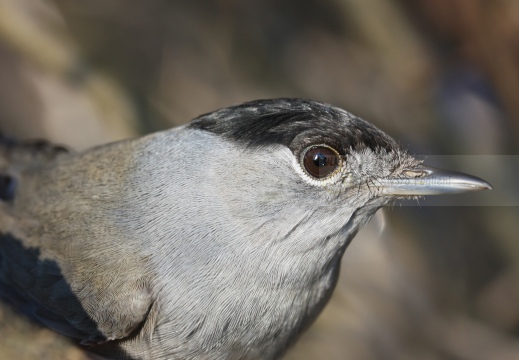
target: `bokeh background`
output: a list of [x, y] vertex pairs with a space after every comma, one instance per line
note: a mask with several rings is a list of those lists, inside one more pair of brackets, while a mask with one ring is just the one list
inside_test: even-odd
[[[178, 125], [202, 113], [251, 99], [279, 97], [305, 97], [332, 103], [373, 122], [414, 153], [435, 159], [437, 165], [473, 172], [500, 186], [490, 193], [445, 198], [439, 206], [427, 199], [378, 212], [367, 228], [361, 231], [345, 254], [340, 281], [332, 301], [314, 325], [286, 355], [289, 360], [323, 359], [332, 360], [412, 359], [483, 360], [519, 359], [519, 201], [517, 182], [519, 126], [519, 1], [513, 0], [321, 0], [206, 1], [136, 0], [0, 0], [0, 131], [19, 138], [45, 138], [77, 150]], [[85, 359], [85, 355], [64, 338], [25, 319], [4, 304], [0, 308], [0, 359]]]

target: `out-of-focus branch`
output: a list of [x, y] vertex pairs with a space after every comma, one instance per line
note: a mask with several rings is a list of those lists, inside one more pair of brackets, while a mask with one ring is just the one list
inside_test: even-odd
[[125, 138], [135, 136], [137, 120], [134, 108], [128, 96], [122, 87], [105, 74], [85, 66], [82, 60], [80, 52], [70, 37], [57, 9], [48, 2], [34, 4], [23, 0], [18, 1], [0, 0], [0, 38], [33, 67], [37, 68], [39, 72], [50, 75], [64, 86], [72, 87], [76, 93], [81, 92], [83, 97], [93, 106], [98, 122], [102, 122], [109, 139]]
[[459, 21], [467, 43], [471, 44], [476, 56], [482, 61], [482, 65], [490, 78], [509, 116], [514, 132], [515, 139], [519, 142], [519, 103], [516, 98], [519, 93], [519, 63], [518, 50], [515, 43], [517, 30], [519, 26], [515, 25], [519, 19], [513, 19], [514, 14], [518, 14], [519, 4], [513, 1], [499, 0], [489, 3], [485, 1], [459, 0], [460, 12], [461, 17]]

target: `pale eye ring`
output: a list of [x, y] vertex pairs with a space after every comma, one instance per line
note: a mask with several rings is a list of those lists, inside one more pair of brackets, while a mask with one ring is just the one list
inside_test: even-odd
[[334, 149], [324, 144], [322, 145], [316, 145], [306, 148], [303, 152], [300, 159], [301, 165], [307, 174], [316, 179], [322, 180], [334, 173], [339, 167], [341, 159], [339, 153]]

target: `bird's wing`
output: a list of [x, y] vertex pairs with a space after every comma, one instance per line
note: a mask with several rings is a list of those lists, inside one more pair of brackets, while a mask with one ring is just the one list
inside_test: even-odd
[[[74, 239], [75, 247], [65, 242], [74, 236], [76, 224], [79, 234], [85, 234], [85, 219], [92, 218], [92, 207], [83, 206], [78, 208], [75, 199], [63, 208], [63, 213], [53, 212], [58, 206], [35, 205], [31, 209], [31, 196], [38, 202], [52, 182], [52, 176], [25, 182], [26, 172], [30, 172], [33, 180], [38, 177], [38, 171], [69, 155], [65, 149], [43, 142], [18, 143], [0, 136], [0, 296], [11, 301], [24, 312], [47, 326], [84, 344], [97, 344], [116, 339], [122, 339], [136, 332], [146, 320], [153, 303], [145, 277], [135, 267], [142, 265], [132, 263], [127, 254], [115, 252], [111, 255], [82, 252], [82, 248], [88, 248], [89, 238]], [[23, 191], [24, 206], [16, 204]], [[60, 222], [52, 219], [61, 216], [65, 217]], [[54, 201], [51, 194], [45, 203]], [[85, 254], [92, 258], [86, 259]]]
[[6, 298], [28, 316], [65, 335], [73, 338], [95, 342], [102, 341], [106, 338], [99, 330], [83, 307], [79, 298], [72, 292], [59, 267], [54, 261], [41, 259], [39, 250], [35, 248], [26, 248], [21, 240], [10, 232], [0, 235], [0, 269], [1, 295]]

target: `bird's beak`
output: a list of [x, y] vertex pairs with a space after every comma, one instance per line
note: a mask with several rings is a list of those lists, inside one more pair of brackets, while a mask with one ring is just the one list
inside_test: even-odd
[[401, 175], [396, 178], [381, 179], [375, 183], [384, 195], [411, 196], [435, 195], [461, 193], [466, 192], [493, 189], [491, 185], [485, 181], [477, 177], [461, 173], [421, 165], [402, 171]]

